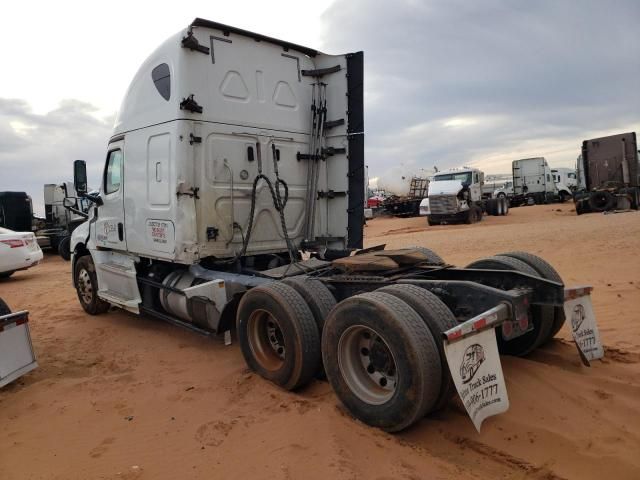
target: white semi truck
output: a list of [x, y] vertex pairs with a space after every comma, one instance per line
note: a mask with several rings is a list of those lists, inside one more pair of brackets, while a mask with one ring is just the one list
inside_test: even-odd
[[484, 173], [478, 169], [469, 167], [464, 167], [440, 171], [431, 178], [428, 189], [428, 197], [421, 202], [420, 213], [427, 216], [428, 225], [439, 225], [443, 223], [452, 223], [456, 222], [475, 223], [482, 220], [484, 212], [490, 215], [506, 215], [508, 211], [508, 203], [505, 198], [483, 198]]
[[556, 182], [552, 171], [544, 157], [525, 158], [512, 161], [513, 183], [513, 196], [511, 200], [513, 206], [529, 203], [533, 203], [540, 204], [553, 202], [558, 200], [563, 202], [572, 198], [571, 189], [562, 182]]
[[577, 172], [575, 168], [569, 168], [559, 167], [557, 168], [552, 168], [551, 171], [554, 182], [558, 185], [563, 185], [567, 187], [570, 192], [576, 191], [578, 183]]
[[468, 268], [456, 268], [425, 247], [388, 251], [383, 246], [362, 250], [364, 193], [363, 52], [334, 55], [198, 18], [159, 47], [140, 67], [123, 101], [105, 156], [103, 181], [98, 195], [87, 194], [85, 162], [74, 162], [75, 189], [92, 204], [87, 221], [74, 230], [71, 243], [73, 284], [82, 308], [94, 316], [115, 307], [152, 316], [206, 335], [234, 331], [248, 367], [285, 389], [301, 388], [323, 370], [337, 395], [353, 415], [367, 423], [391, 431], [402, 430], [447, 403], [461, 382], [484, 376], [487, 382], [482, 403], [473, 395], [464, 399], [474, 419], [504, 411], [506, 394], [497, 352], [524, 356], [551, 339], [564, 323], [565, 290], [559, 275], [542, 259], [519, 251], [473, 262]]

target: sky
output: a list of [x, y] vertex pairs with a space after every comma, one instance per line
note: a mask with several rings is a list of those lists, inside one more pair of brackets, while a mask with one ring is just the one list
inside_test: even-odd
[[38, 212], [42, 213], [42, 184], [71, 180], [73, 159], [87, 159], [90, 185], [97, 185], [115, 114], [131, 78], [144, 59], [163, 41], [199, 16], [332, 53], [365, 51], [365, 156], [370, 178], [384, 178], [390, 186], [402, 176], [464, 165], [476, 166], [491, 174], [509, 172], [512, 159], [543, 155], [552, 166], [574, 166], [582, 140], [625, 131], [640, 131], [640, 2], [633, 0], [594, 1], [528, 0], [493, 1], [341, 0], [247, 2], [190, 1], [176, 7], [175, 2], [90, 2], [36, 1], [5, 4], [0, 21], [0, 55], [4, 67], [0, 76], [0, 190], [28, 191]]

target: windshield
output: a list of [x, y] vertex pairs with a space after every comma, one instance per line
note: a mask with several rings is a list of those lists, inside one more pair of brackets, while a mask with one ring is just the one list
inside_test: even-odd
[[472, 174], [471, 172], [461, 172], [459, 173], [442, 174], [434, 176], [434, 181], [444, 181], [457, 180], [463, 183], [472, 184], [471, 178]]

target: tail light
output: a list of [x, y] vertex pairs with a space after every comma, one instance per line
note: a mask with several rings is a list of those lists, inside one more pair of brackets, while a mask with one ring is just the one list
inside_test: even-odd
[[9, 239], [7, 240], [0, 240], [0, 243], [3, 243], [7, 245], [11, 248], [19, 248], [25, 246], [25, 244], [23, 240], [17, 239]]

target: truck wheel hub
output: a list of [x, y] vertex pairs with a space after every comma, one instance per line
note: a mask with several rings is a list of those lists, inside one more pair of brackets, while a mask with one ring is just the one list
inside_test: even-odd
[[93, 296], [93, 288], [90, 276], [85, 269], [81, 269], [78, 275], [77, 282], [79, 292], [84, 302], [88, 304], [92, 302]]
[[392, 353], [384, 339], [373, 330], [361, 325], [354, 325], [345, 330], [340, 338], [338, 346], [338, 364], [344, 380], [354, 394], [367, 403], [375, 405], [380, 405], [390, 400], [395, 393], [398, 381], [395, 361]]

